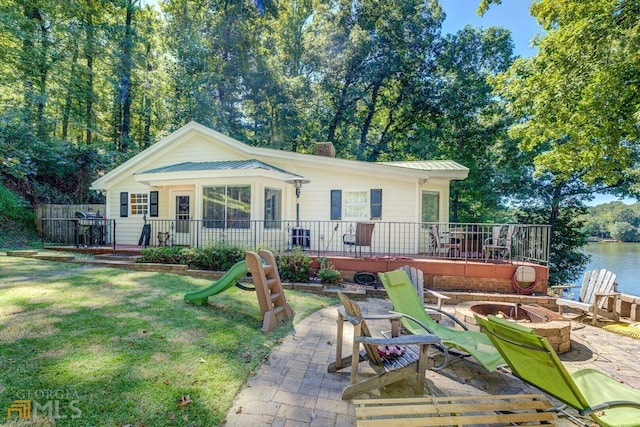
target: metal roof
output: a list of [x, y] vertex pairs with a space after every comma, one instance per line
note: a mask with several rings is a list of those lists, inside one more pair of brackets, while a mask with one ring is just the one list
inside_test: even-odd
[[467, 168], [454, 161], [446, 160], [422, 160], [418, 161], [405, 161], [385, 162], [381, 162], [382, 164], [413, 169], [428, 171], [450, 171], [455, 170], [464, 171], [468, 170]]
[[200, 171], [242, 170], [260, 169], [277, 172], [293, 176], [297, 175], [255, 159], [249, 160], [210, 161], [206, 162], [186, 162], [164, 166], [136, 173], [139, 174], [147, 174], [158, 173], [177, 172]]

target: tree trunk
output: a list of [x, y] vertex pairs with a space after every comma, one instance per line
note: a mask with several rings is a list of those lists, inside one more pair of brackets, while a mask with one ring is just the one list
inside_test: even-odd
[[[71, 88], [71, 84], [67, 89], [67, 95], [64, 106], [63, 110], [62, 125], [62, 130], [61, 139], [66, 140], [68, 136], [68, 129], [70, 114], [71, 107], [74, 96], [73, 90]], [[78, 45], [75, 39], [73, 41], [73, 49], [71, 69], [71, 74], [70, 78], [75, 80], [77, 72], [77, 64], [79, 53]]]
[[95, 34], [93, 20], [93, 0], [87, 0], [86, 33], [85, 58], [86, 59], [87, 75], [86, 90], [85, 94], [86, 98], [85, 105], [85, 116], [86, 144], [89, 145], [92, 143], [93, 117], [93, 105], [94, 101], [93, 84], [93, 67], [95, 43]]
[[121, 72], [118, 88], [116, 110], [119, 113], [115, 124], [117, 131], [117, 142], [116, 144], [120, 151], [126, 152], [129, 148], [131, 113], [131, 99], [132, 95], [131, 88], [132, 58], [132, 21], [133, 17], [135, 0], [128, 0], [126, 9], [125, 28], [124, 38], [121, 44], [122, 48]]

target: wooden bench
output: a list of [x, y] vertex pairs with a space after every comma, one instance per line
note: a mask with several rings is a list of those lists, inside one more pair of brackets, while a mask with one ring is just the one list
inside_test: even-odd
[[542, 394], [516, 394], [512, 395], [487, 395], [444, 397], [426, 397], [353, 400], [355, 407], [357, 427], [402, 425], [403, 426], [433, 426], [494, 424], [505, 425], [512, 423], [529, 423], [526, 425], [556, 424], [558, 419], [552, 403]]

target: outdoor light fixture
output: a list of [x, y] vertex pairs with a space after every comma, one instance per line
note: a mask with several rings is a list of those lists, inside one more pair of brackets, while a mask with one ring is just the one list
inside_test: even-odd
[[295, 189], [296, 199], [296, 227], [300, 226], [299, 225], [299, 197], [301, 192], [301, 188], [303, 184], [310, 183], [310, 180], [305, 179], [301, 177], [295, 177], [284, 180], [286, 182], [294, 185]]

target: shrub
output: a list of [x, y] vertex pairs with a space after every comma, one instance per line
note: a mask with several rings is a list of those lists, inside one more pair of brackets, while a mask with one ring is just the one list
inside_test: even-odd
[[245, 249], [241, 247], [230, 245], [223, 243], [220, 243], [202, 248], [166, 247], [158, 247], [148, 248], [141, 250], [142, 259], [141, 262], [171, 264], [183, 264], [188, 265], [192, 268], [197, 269], [219, 271], [228, 271], [233, 265], [239, 261], [244, 260], [245, 256]]
[[188, 264], [188, 248], [178, 247], [149, 247], [141, 250], [142, 259], [139, 262], [150, 263], [175, 264]]
[[326, 284], [334, 285], [340, 282], [340, 272], [337, 270], [327, 257], [321, 257], [319, 261], [320, 268], [318, 272], [318, 275], [321, 281], [321, 283]]
[[281, 255], [277, 257], [277, 262], [280, 276], [282, 281], [291, 282], [305, 283], [309, 281], [309, 271], [311, 263], [311, 259], [299, 247], [295, 247], [288, 255]]
[[188, 263], [191, 268], [206, 270], [221, 271], [227, 271], [236, 263], [245, 259], [245, 255], [246, 249], [239, 246], [231, 245], [224, 243], [217, 243], [201, 248], [197, 248], [189, 249]]

